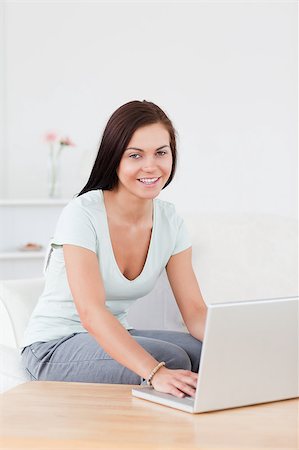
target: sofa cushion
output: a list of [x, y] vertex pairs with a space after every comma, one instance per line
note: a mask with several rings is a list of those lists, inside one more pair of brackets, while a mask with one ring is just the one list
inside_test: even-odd
[[21, 362], [20, 353], [18, 349], [6, 346], [0, 344], [0, 393], [14, 387], [19, 384], [30, 381], [30, 377], [22, 366]]
[[32, 279], [4, 280], [0, 281], [0, 344], [16, 348], [20, 346], [23, 335], [33, 309], [39, 296], [42, 292], [44, 285], [44, 278], [36, 278]]
[[184, 218], [193, 243], [193, 264], [202, 292], [203, 296], [207, 303], [214, 303], [226, 301], [238, 301], [262, 298], [271, 298], [298, 295], [298, 223], [295, 219], [268, 214], [259, 214], [245, 213], [241, 214], [225, 213], [213, 214], [185, 215]]

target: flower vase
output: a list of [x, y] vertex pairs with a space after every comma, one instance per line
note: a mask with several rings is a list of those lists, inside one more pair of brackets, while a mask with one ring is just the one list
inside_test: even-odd
[[61, 174], [60, 169], [60, 165], [59, 156], [54, 154], [54, 152], [50, 152], [49, 154], [48, 163], [48, 196], [51, 198], [60, 198], [61, 196], [61, 183], [60, 176]]

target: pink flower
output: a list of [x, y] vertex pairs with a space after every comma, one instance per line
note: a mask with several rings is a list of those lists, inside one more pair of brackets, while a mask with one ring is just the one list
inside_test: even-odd
[[51, 143], [52, 143], [56, 141], [58, 136], [57, 135], [55, 132], [50, 132], [45, 135], [45, 141]]
[[75, 145], [71, 140], [69, 137], [64, 137], [66, 138], [61, 138], [60, 141], [60, 145], [63, 146], [75, 146]]

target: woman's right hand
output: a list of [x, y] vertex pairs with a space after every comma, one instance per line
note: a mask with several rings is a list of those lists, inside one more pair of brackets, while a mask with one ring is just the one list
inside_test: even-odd
[[161, 367], [155, 374], [151, 381], [153, 388], [159, 392], [168, 393], [180, 398], [184, 397], [186, 394], [193, 397], [195, 396], [198, 374], [191, 371], [180, 369], [168, 369], [165, 367]]

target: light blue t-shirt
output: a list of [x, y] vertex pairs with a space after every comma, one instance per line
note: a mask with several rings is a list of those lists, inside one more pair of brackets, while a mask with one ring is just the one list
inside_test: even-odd
[[71, 200], [63, 209], [57, 223], [54, 236], [51, 240], [45, 266], [45, 287], [32, 314], [23, 339], [22, 348], [38, 341], [45, 342], [79, 332], [86, 332], [81, 323], [68, 283], [63, 252], [62, 244], [71, 244], [83, 247], [95, 252], [98, 258], [106, 296], [106, 307], [120, 322], [127, 329], [132, 329], [127, 320], [127, 312], [133, 302], [149, 293], [153, 288], [171, 256], [184, 250], [191, 246], [190, 238], [182, 218], [178, 215], [172, 203], [158, 199], [153, 199], [153, 225], [150, 243], [145, 264], [139, 276], [133, 280], [127, 279], [121, 272], [116, 262], [110, 238], [108, 223], [102, 190], [97, 189], [88, 192]]

